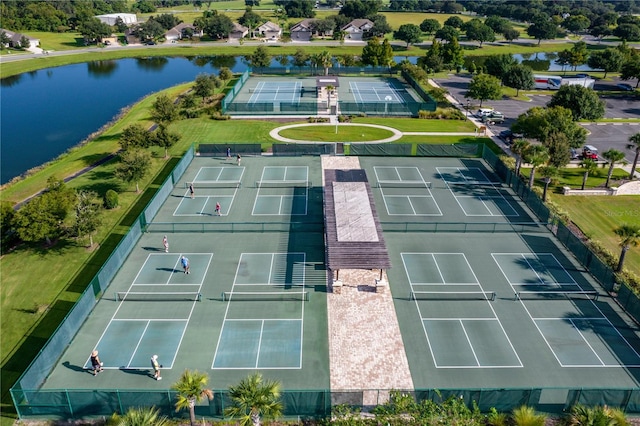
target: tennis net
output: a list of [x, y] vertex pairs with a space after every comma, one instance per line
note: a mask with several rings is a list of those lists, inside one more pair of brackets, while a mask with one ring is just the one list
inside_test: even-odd
[[599, 296], [598, 291], [593, 291], [577, 290], [573, 291], [561, 290], [550, 290], [548, 291], [521, 291], [515, 293], [515, 300], [542, 300], [546, 301], [551, 300], [588, 300], [597, 301]]
[[361, 93], [370, 94], [391, 95], [396, 94], [403, 91], [405, 89], [395, 89], [385, 88], [377, 89], [373, 88], [364, 89], [350, 88], [348, 93]]
[[309, 188], [312, 186], [312, 182], [305, 180], [292, 180], [282, 181], [274, 180], [276, 181], [267, 180], [255, 181], [255, 188], [281, 188], [298, 187]]
[[181, 301], [201, 301], [202, 295], [198, 292], [115, 292], [115, 301], [121, 302], [126, 301], [166, 301], [170, 302]]
[[186, 182], [185, 187], [188, 188], [193, 184], [194, 189], [201, 188], [237, 188], [241, 187], [241, 181], [218, 180], [216, 181], [204, 181]]
[[299, 87], [270, 87], [268, 88], [249, 88], [249, 93], [299, 93], [303, 90]]
[[409, 298], [411, 300], [441, 300], [445, 301], [452, 300], [452, 301], [459, 300], [477, 300], [494, 301], [496, 297], [496, 293], [492, 291], [478, 291], [456, 292], [421, 291], [411, 291]]
[[393, 180], [389, 181], [377, 181], [377, 187], [380, 188], [432, 188], [432, 183], [424, 181], [402, 180]]
[[301, 291], [294, 292], [290, 291], [288, 292], [223, 292], [221, 296], [222, 301], [309, 301], [309, 292], [305, 291]]

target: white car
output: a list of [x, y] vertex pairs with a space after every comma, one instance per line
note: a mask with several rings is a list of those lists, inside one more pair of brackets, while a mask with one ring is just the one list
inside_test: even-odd
[[480, 108], [475, 114], [477, 117], [482, 118], [486, 116], [495, 112], [492, 108]]

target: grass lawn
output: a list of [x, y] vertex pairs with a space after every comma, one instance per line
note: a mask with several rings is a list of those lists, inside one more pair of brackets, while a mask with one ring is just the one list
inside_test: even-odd
[[[599, 242], [617, 257], [620, 253], [619, 240], [612, 230], [624, 223], [633, 224], [640, 226], [640, 196], [595, 196], [591, 197], [577, 196], [564, 196], [553, 194], [552, 200], [564, 210], [568, 212], [574, 223], [590, 238]], [[625, 268], [640, 276], [640, 247], [632, 247], [627, 253], [625, 260]]]
[[365, 117], [357, 117], [352, 120], [353, 123], [363, 123], [376, 124], [391, 127], [403, 132], [474, 132], [476, 127], [469, 120], [423, 120], [408, 118], [387, 118]]
[[477, 138], [469, 136], [429, 136], [413, 135], [403, 136], [403, 137], [396, 142], [401, 143], [414, 143], [437, 144], [471, 143], [478, 143], [483, 142], [485, 138]]
[[393, 136], [393, 132], [388, 130], [365, 126], [337, 126], [337, 133], [334, 126], [317, 126], [308, 126], [286, 129], [280, 132], [280, 135], [284, 137], [298, 140], [311, 141], [334, 142], [358, 142], [384, 139]]

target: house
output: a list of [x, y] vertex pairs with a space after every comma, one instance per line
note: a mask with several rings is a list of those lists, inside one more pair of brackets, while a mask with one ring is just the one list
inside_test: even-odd
[[275, 40], [279, 39], [282, 34], [282, 30], [280, 26], [270, 21], [268, 21], [257, 28], [257, 33], [259, 33], [261, 37], [267, 40]]
[[319, 20], [315, 19], [304, 19], [291, 27], [290, 32], [291, 36], [291, 40], [295, 42], [298, 41], [302, 42], [305, 41], [310, 41], [311, 37], [316, 36], [333, 36], [333, 30], [326, 31], [319, 33], [315, 27], [314, 23]]
[[296, 42], [308, 42], [312, 38], [313, 32], [312, 24], [316, 19], [304, 19], [291, 27], [290, 31], [291, 37], [291, 41]]
[[165, 33], [165, 38], [168, 42], [172, 42], [180, 40], [184, 38], [191, 38], [191, 36], [202, 37], [203, 33], [201, 30], [197, 30], [195, 26], [190, 24], [185, 23], [181, 23], [176, 26], [172, 28]]
[[346, 25], [341, 28], [341, 32], [342, 31], [346, 33], [345, 37], [345, 41], [362, 41], [365, 33], [369, 31], [373, 28], [374, 24], [373, 22], [367, 19], [354, 19]]
[[136, 26], [135, 26], [125, 30], [124, 34], [125, 38], [127, 44], [140, 44], [141, 40], [135, 35]]
[[229, 34], [229, 39], [230, 41], [235, 40], [239, 40], [247, 36], [249, 31], [249, 28], [242, 25], [234, 22], [233, 27]]
[[119, 18], [128, 26], [137, 23], [137, 15], [129, 13], [113, 13], [109, 14], [106, 14], [94, 16], [102, 22], [112, 26], [116, 25], [117, 18]]
[[11, 31], [10, 30], [0, 29], [0, 32], [4, 32], [7, 36], [9, 38], [9, 42], [4, 47], [22, 48], [21, 41], [24, 36], [29, 41], [29, 46], [25, 49], [36, 52], [39, 52], [38, 46], [40, 45], [40, 40], [26, 35], [24, 34]]

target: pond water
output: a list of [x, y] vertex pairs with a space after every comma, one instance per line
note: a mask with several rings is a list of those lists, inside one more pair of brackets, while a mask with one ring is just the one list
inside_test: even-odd
[[[191, 57], [159, 57], [126, 59], [92, 62], [40, 70], [0, 80], [1, 93], [0, 102], [0, 137], [1, 145], [0, 168], [0, 183], [4, 183], [32, 168], [51, 160], [77, 144], [108, 122], [123, 108], [134, 103], [148, 94], [185, 82], [193, 81], [199, 73], [218, 74], [220, 67], [227, 67], [236, 72], [244, 72], [248, 66], [241, 57], [225, 56], [195, 56]], [[535, 66], [533, 70], [553, 69], [551, 54], [541, 54], [528, 56], [518, 55], [518, 59]], [[406, 59], [415, 64], [418, 57], [394, 57], [397, 63]], [[278, 61], [274, 59], [271, 66], [281, 67]], [[485, 59], [475, 57], [476, 65]]]

